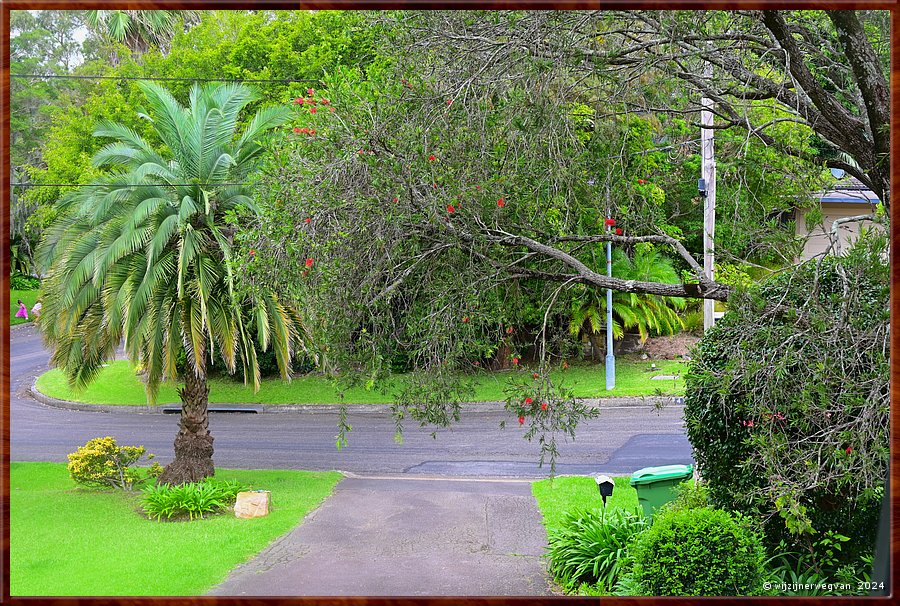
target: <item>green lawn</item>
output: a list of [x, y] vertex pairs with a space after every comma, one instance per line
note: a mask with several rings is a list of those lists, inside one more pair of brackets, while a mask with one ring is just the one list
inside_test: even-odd
[[[677, 380], [650, 380], [657, 374], [683, 375], [687, 365], [679, 361], [656, 361], [657, 370], [649, 372], [650, 362], [617, 360], [616, 388], [610, 392], [605, 390], [605, 372], [603, 366], [572, 365], [566, 370], [553, 371], [553, 378], [571, 387], [579, 398], [655, 395], [659, 389], [663, 394], [683, 394], [683, 380], [680, 376]], [[295, 379], [289, 383], [276, 379], [265, 381], [258, 393], [238, 381], [215, 379], [210, 380], [210, 403], [291, 404], [318, 404], [339, 403], [340, 399], [332, 384], [325, 378], [313, 374]], [[146, 405], [146, 400], [143, 385], [128, 362], [120, 360], [111, 363], [88, 388], [79, 392], [72, 390], [59, 370], [53, 369], [38, 378], [37, 387], [40, 392], [58, 399], [105, 405]], [[484, 371], [478, 374], [460, 379], [475, 382], [475, 401], [493, 401], [505, 399], [504, 389], [510, 372], [492, 373]], [[389, 394], [360, 387], [345, 391], [344, 403], [353, 404], [370, 404], [389, 403], [393, 400]], [[180, 402], [173, 384], [162, 385], [157, 402], [163, 404]]]
[[[558, 527], [565, 514], [576, 509], [601, 509], [603, 505], [595, 480], [591, 477], [579, 477], [558, 477], [539, 481], [532, 483], [532, 491], [543, 517], [543, 522], [548, 531]], [[607, 499], [607, 509], [625, 509], [631, 511], [639, 508], [636, 490], [630, 484], [630, 476], [613, 478], [615, 485], [612, 496]]]
[[243, 520], [224, 514], [190, 522], [153, 522], [139, 512], [140, 492], [101, 491], [78, 488], [69, 477], [64, 463], [11, 463], [10, 467], [10, 590], [12, 596], [37, 595], [49, 596], [200, 595], [223, 580], [231, 569], [255, 555], [275, 539], [289, 531], [328, 496], [341, 477], [338, 472], [316, 472], [257, 470], [218, 470], [217, 478], [240, 480], [256, 489], [271, 490], [271, 514], [262, 518]]
[[[38, 289], [34, 290], [10, 290], [10, 325], [22, 324], [32, 320], [31, 309], [40, 295], [41, 291]], [[21, 299], [28, 309], [29, 319], [18, 318], [14, 316], [18, 311], [17, 299]]]

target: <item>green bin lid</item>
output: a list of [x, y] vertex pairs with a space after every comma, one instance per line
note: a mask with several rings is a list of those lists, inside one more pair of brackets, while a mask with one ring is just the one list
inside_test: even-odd
[[686, 478], [693, 474], [693, 465], [689, 464], [685, 465], [677, 464], [679, 465], [671, 465], [655, 467], [649, 467], [638, 470], [632, 474], [630, 483], [632, 486], [640, 484], [646, 484], [658, 481], [671, 479]]

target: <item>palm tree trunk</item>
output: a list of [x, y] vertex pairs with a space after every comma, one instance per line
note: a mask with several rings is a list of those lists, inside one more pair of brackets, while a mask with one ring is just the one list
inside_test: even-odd
[[182, 403], [180, 428], [174, 442], [175, 460], [166, 466], [158, 480], [159, 484], [167, 483], [173, 485], [199, 481], [214, 474], [213, 453], [213, 439], [208, 429], [208, 398], [209, 390], [205, 376], [199, 378], [191, 367], [185, 371], [185, 387], [178, 390]]

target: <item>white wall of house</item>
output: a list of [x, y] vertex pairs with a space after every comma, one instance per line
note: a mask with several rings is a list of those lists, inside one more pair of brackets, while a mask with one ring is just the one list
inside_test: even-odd
[[[806, 220], [807, 211], [798, 211], [796, 225], [796, 234], [800, 237], [809, 236], [805, 244], [801, 257], [806, 260], [822, 253], [828, 248], [830, 241], [827, 233], [832, 229], [832, 224], [836, 219], [866, 214], [870, 214], [873, 209], [872, 204], [857, 202], [830, 202], [823, 200], [821, 206], [824, 219], [824, 225], [815, 225], [811, 231], [807, 231]], [[871, 225], [871, 222], [856, 222], [840, 225], [838, 229], [839, 240], [843, 251], [850, 241], [858, 238], [861, 225]]]

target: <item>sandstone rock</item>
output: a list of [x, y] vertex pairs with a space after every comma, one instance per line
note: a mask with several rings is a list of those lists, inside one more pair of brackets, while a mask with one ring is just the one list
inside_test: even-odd
[[236, 517], [241, 518], [253, 518], [266, 516], [269, 512], [270, 491], [260, 491], [238, 492], [234, 508]]

